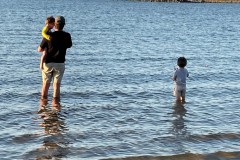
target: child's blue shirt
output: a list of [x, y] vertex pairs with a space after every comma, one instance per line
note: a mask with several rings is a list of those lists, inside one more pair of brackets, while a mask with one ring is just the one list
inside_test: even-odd
[[173, 79], [176, 79], [175, 83], [177, 84], [175, 85], [186, 86], [186, 79], [189, 75], [188, 70], [185, 68], [180, 68], [176, 70], [174, 74]]

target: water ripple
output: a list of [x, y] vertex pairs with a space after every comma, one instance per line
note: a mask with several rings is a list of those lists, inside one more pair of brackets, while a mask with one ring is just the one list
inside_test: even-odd
[[[176, 159], [180, 160], [197, 159], [239, 159], [239, 117], [240, 113], [239, 102], [239, 43], [238, 23], [239, 15], [239, 6], [235, 4], [207, 4], [157, 3], [141, 3], [122, 0], [80, 0], [59, 1], [61, 3], [50, 3], [22, 0], [20, 4], [18, 0], [5, 0], [0, 3], [1, 10], [0, 27], [2, 28], [0, 44], [0, 83], [1, 87], [0, 94], [0, 141], [1, 159], [127, 159]], [[67, 51], [66, 70], [62, 83], [61, 94], [62, 111], [56, 112], [49, 106], [42, 112], [38, 112], [41, 87], [41, 74], [39, 70], [40, 55], [37, 51], [37, 47], [41, 40], [41, 30], [47, 15], [55, 16], [60, 14], [64, 15], [67, 22], [65, 29], [71, 33], [73, 40], [73, 47]], [[171, 78], [179, 56], [187, 56], [190, 76], [187, 82], [187, 95], [185, 104], [177, 104], [172, 94], [173, 84]], [[49, 103], [53, 91], [51, 86], [49, 93]]]

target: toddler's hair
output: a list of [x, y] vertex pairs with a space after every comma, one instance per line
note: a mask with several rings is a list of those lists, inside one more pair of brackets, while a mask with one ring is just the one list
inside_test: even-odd
[[45, 23], [46, 25], [49, 24], [55, 23], [55, 18], [53, 16], [49, 16], [48, 18], [47, 16]]
[[183, 68], [184, 67], [187, 65], [187, 59], [184, 57], [179, 57], [177, 62], [178, 66]]

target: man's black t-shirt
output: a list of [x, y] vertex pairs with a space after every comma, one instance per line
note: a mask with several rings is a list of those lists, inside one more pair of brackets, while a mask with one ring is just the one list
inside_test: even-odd
[[67, 48], [70, 48], [72, 45], [71, 35], [69, 33], [62, 31], [56, 31], [51, 34], [51, 40], [49, 41], [44, 38], [43, 39], [40, 45], [41, 48], [47, 48], [47, 53], [45, 61], [45, 63], [64, 63], [65, 61], [65, 57]]

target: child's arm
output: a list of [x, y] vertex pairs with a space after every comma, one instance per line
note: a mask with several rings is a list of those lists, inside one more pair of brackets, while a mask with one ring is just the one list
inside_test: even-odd
[[176, 69], [172, 78], [173, 81], [176, 81], [177, 77], [177, 73], [176, 75], [177, 70]]
[[189, 73], [187, 69], [187, 77], [189, 77]]
[[42, 35], [45, 39], [50, 40], [50, 35], [47, 34], [49, 29], [48, 28], [46, 25], [42, 30]]
[[173, 76], [172, 79], [174, 81], [176, 81], [176, 76]]

